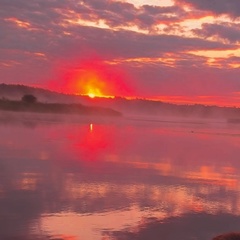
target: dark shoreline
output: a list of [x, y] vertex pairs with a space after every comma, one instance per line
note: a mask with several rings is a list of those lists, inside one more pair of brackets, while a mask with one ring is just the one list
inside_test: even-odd
[[104, 116], [119, 117], [123, 114], [119, 112], [110, 108], [97, 107], [93, 106], [85, 106], [81, 104], [74, 104], [52, 103], [41, 103], [43, 102], [28, 103], [21, 101], [6, 100], [2, 99], [1, 101], [0, 99], [0, 110], [4, 111], [19, 112], [27, 112], [42, 113], [63, 114], [76, 114], [86, 116]]

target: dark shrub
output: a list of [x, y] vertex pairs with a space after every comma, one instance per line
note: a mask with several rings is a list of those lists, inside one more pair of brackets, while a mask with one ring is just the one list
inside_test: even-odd
[[26, 103], [33, 103], [37, 102], [37, 98], [33, 95], [29, 94], [27, 94], [22, 97], [22, 101]]

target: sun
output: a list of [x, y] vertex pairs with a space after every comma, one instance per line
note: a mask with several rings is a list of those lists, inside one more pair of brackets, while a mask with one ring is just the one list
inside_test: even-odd
[[88, 93], [88, 96], [91, 98], [95, 98], [97, 96], [93, 93]]
[[95, 82], [90, 82], [88, 83], [84, 86], [86, 94], [89, 98], [103, 97], [104, 95], [102, 91], [102, 90], [99, 89], [99, 85], [98, 87], [95, 86], [97, 86]]

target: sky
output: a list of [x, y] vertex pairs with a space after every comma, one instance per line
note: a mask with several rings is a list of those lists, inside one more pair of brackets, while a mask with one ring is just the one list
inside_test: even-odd
[[240, 107], [240, 0], [43, 0], [0, 0], [0, 83], [13, 84], [21, 84], [44, 88], [64, 93], [85, 94], [93, 96], [118, 96], [132, 98], [144, 98], [184, 104], [202, 103], [208, 105], [233, 106]]

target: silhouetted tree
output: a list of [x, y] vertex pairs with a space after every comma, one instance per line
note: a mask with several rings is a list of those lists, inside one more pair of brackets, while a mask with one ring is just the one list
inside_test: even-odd
[[22, 101], [26, 103], [33, 103], [37, 102], [37, 98], [33, 95], [29, 94], [27, 94], [22, 97]]

